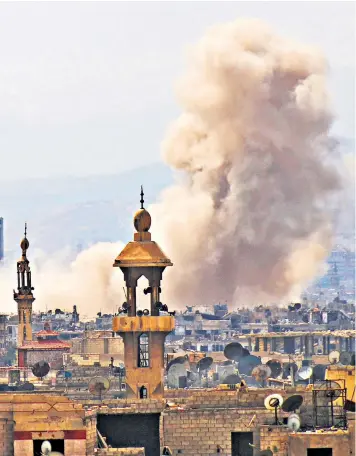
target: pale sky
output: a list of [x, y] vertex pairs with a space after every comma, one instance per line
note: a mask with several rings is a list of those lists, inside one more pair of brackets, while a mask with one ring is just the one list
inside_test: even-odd
[[201, 37], [208, 26], [242, 17], [255, 17], [266, 21], [280, 34], [305, 43], [319, 46], [329, 60], [331, 71], [330, 87], [338, 120], [335, 125], [335, 133], [349, 138], [354, 137], [355, 8], [353, 2], [219, 2], [53, 2], [0, 3], [0, 180], [21, 178], [26, 176], [45, 177], [56, 175], [76, 175], [81, 176], [105, 173], [115, 173], [160, 159], [160, 143], [169, 124], [180, 112], [174, 98], [174, 84], [184, 69], [184, 56], [188, 45], [193, 44]]

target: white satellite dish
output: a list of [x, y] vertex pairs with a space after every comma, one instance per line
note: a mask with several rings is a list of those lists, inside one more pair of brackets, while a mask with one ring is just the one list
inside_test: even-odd
[[336, 350], [331, 352], [330, 351], [328, 358], [331, 364], [337, 364], [339, 362], [340, 358], [340, 352]]
[[288, 418], [288, 425], [287, 423], [288, 428], [295, 432], [298, 430], [299, 430], [301, 424], [299, 415], [295, 414], [291, 414]]
[[313, 372], [313, 368], [310, 366], [302, 366], [297, 372], [297, 377], [302, 380], [307, 380], [312, 376]]
[[265, 408], [268, 410], [274, 410], [281, 407], [283, 403], [283, 398], [281, 395], [277, 394], [272, 394], [268, 396], [267, 396], [264, 401]]
[[43, 442], [41, 446], [41, 453], [46, 456], [51, 454], [52, 447], [50, 442], [46, 440], [46, 441]]

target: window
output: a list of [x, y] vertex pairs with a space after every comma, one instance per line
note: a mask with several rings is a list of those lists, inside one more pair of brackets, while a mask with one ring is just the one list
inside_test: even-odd
[[24, 326], [23, 331], [23, 340], [26, 340], [26, 335], [27, 337], [26, 330], [26, 326]]
[[149, 367], [149, 342], [148, 335], [144, 333], [139, 336], [138, 340], [139, 344], [138, 351], [138, 367]]
[[148, 396], [147, 392], [147, 388], [145, 386], [141, 386], [140, 391], [140, 399], [147, 399]]

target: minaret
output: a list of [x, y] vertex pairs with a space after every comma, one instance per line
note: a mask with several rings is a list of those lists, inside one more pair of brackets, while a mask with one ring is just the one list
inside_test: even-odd
[[[143, 190], [141, 186], [141, 207], [134, 216], [134, 226], [136, 230], [133, 242], [129, 242], [115, 260], [113, 267], [119, 267], [123, 273], [127, 291], [127, 300], [124, 304], [120, 314], [113, 319], [113, 331], [122, 336], [124, 341], [127, 397], [143, 398], [152, 397], [162, 397], [164, 390], [164, 343], [166, 335], [174, 329], [174, 317], [165, 312], [165, 315], [160, 315], [160, 310], [169, 310], [160, 301], [160, 286], [164, 269], [172, 264], [155, 242], [151, 240], [151, 235], [149, 231], [151, 224], [151, 217], [149, 213], [144, 207]], [[142, 276], [146, 277], [149, 285], [143, 292], [151, 295], [150, 309], [136, 312], [136, 293], [137, 281]]]
[[20, 244], [22, 251], [22, 255], [17, 264], [17, 282], [18, 280], [17, 293], [14, 289], [14, 299], [18, 305], [18, 346], [22, 346], [25, 341], [32, 341], [32, 304], [35, 299], [32, 292], [34, 289], [31, 283], [31, 272], [28, 259], [26, 254], [29, 247], [29, 242], [26, 236], [27, 234], [27, 226], [25, 223], [25, 230], [24, 237]]

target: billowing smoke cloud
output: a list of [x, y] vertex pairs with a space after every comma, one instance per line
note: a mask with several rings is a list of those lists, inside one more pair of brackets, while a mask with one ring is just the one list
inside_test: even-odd
[[[184, 113], [172, 126], [163, 144], [164, 159], [181, 175], [176, 185], [164, 191], [158, 204], [151, 207], [153, 237], [173, 261], [174, 266], [165, 272], [162, 285], [163, 299], [172, 309], [192, 305], [210, 304], [227, 300], [231, 306], [256, 304], [272, 300], [276, 302], [296, 296], [302, 286], [316, 275], [331, 246], [333, 229], [331, 219], [335, 192], [340, 186], [339, 174], [329, 161], [335, 146], [329, 135], [332, 120], [326, 88], [326, 62], [317, 50], [278, 37], [261, 22], [252, 20], [241, 20], [212, 28], [192, 51], [190, 66], [178, 89], [178, 97]], [[112, 267], [113, 260], [122, 248], [122, 244], [101, 243], [81, 253], [69, 264], [67, 253], [49, 256], [29, 250], [36, 298], [34, 310], [56, 307], [70, 310], [75, 303], [81, 314], [94, 315], [100, 310], [112, 312], [124, 301], [122, 272]], [[15, 310], [11, 289], [16, 280], [16, 269], [15, 265], [0, 271], [0, 311]]]
[[[92, 317], [99, 311], [113, 313], [124, 300], [122, 272], [112, 267], [115, 258], [124, 246], [119, 243], [98, 243], [79, 254], [73, 262], [69, 263], [68, 258], [70, 252], [59, 252], [52, 256], [47, 256], [44, 252], [36, 251], [31, 251], [31, 245], [28, 253], [32, 274], [33, 282], [35, 289], [34, 293], [36, 300], [34, 304], [34, 311], [59, 308], [63, 310], [72, 311], [73, 304], [77, 306], [82, 316], [86, 315]], [[16, 311], [16, 305], [12, 298], [12, 290], [16, 285], [16, 263], [0, 270], [0, 289], [1, 311], [12, 312]]]
[[260, 303], [268, 300], [279, 301], [295, 295], [299, 288], [315, 276], [331, 245], [332, 238], [331, 208], [335, 192], [341, 186], [336, 168], [328, 161], [336, 146], [328, 134], [332, 121], [326, 86], [327, 68], [325, 60], [316, 49], [291, 42], [276, 35], [264, 24], [255, 20], [238, 20], [211, 28], [192, 51], [189, 67], [178, 87], [178, 97], [183, 113], [172, 125], [163, 143], [163, 155], [169, 165], [182, 173], [177, 184], [163, 193], [160, 202], [152, 208], [155, 237], [173, 260], [175, 266], [165, 273], [164, 287], [166, 299], [176, 307], [188, 304], [209, 304], [226, 299], [231, 305]]

